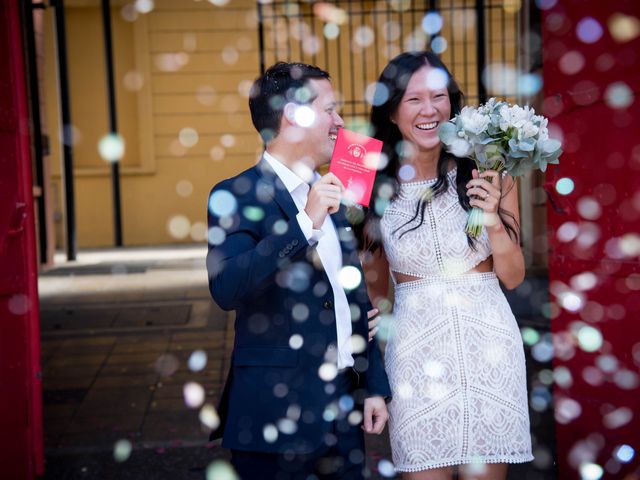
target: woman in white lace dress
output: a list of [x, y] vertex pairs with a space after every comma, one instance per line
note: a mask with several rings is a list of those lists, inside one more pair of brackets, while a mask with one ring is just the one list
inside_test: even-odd
[[[460, 111], [463, 96], [444, 64], [431, 52], [403, 53], [390, 62], [380, 76], [375, 98], [383, 102], [372, 109], [371, 119], [377, 138], [383, 141], [389, 165], [377, 177], [372, 204], [359, 231], [370, 295], [375, 303], [387, 296], [389, 277], [394, 283], [393, 315], [384, 360], [394, 396], [390, 404], [390, 439], [395, 467], [408, 480], [451, 479], [457, 465], [462, 479], [506, 479], [507, 464], [532, 461], [524, 351], [518, 326], [498, 283], [513, 289], [524, 279], [524, 260], [519, 244], [518, 188], [511, 177], [489, 172], [479, 175], [469, 159], [456, 158], [444, 152], [437, 134], [438, 126]], [[475, 206], [484, 209], [486, 222], [479, 239], [469, 239], [464, 232], [468, 209]]]

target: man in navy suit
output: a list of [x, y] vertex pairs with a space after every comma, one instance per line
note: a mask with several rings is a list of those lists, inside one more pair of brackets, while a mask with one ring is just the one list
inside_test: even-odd
[[385, 400], [391, 393], [376, 341], [368, 342], [367, 318], [371, 308], [353, 236], [341, 202], [343, 186], [331, 172], [321, 177], [315, 170], [330, 160], [338, 130], [344, 126], [327, 72], [306, 64], [276, 63], [253, 83], [249, 103], [253, 123], [267, 146], [259, 164], [213, 187], [208, 204], [209, 244], [207, 264], [211, 294], [220, 308], [236, 311], [235, 338], [231, 367], [219, 407], [221, 426], [211, 437], [223, 437], [222, 447], [231, 449], [233, 466], [243, 479], [271, 479], [284, 480], [321, 478], [362, 479], [365, 464], [363, 432], [381, 434], [388, 417]]

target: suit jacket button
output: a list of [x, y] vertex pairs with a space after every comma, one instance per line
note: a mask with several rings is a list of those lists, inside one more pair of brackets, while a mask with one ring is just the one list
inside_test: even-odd
[[323, 307], [326, 309], [332, 309], [333, 307], [333, 302], [330, 300], [325, 300], [323, 304]]
[[297, 239], [293, 239], [291, 243], [293, 246], [297, 246], [299, 242], [298, 241]]
[[284, 252], [280, 251], [278, 255], [280, 258], [284, 258], [285, 254]]

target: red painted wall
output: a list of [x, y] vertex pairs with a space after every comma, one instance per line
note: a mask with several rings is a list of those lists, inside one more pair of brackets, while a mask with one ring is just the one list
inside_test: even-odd
[[43, 472], [42, 403], [41, 398], [38, 297], [37, 292], [37, 267], [32, 190], [28, 112], [19, 9], [19, 0], [0, 1], [0, 96], [0, 401], [0, 474], [2, 478], [21, 480], [32, 478]]
[[640, 36], [639, 28], [640, 4], [635, 0], [586, 1], [582, 0], [539, 0], [544, 9], [542, 20], [544, 69], [544, 113], [551, 118], [551, 136], [562, 136], [565, 151], [558, 166], [550, 168], [546, 186], [550, 196], [548, 221], [550, 246], [549, 269], [552, 307], [552, 331], [554, 335], [555, 406], [559, 479], [583, 478], [627, 478], [633, 472], [640, 474], [640, 121]]

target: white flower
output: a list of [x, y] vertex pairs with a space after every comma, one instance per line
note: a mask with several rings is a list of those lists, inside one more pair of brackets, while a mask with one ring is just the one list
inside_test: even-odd
[[502, 131], [507, 131], [510, 127], [521, 128], [526, 122], [531, 121], [534, 115], [534, 111], [527, 106], [523, 108], [517, 105], [509, 107], [505, 105], [501, 107], [499, 111], [500, 115], [500, 127]]
[[491, 97], [487, 102], [479, 107], [478, 110], [480, 113], [485, 114], [492, 113], [497, 103], [495, 97]]
[[460, 114], [460, 119], [464, 130], [474, 135], [478, 135], [487, 129], [491, 119], [487, 116], [480, 113], [475, 109], [468, 107], [464, 107]]
[[518, 131], [518, 140], [523, 140], [521, 139], [534, 137], [539, 133], [539, 128], [530, 121], [526, 121]]
[[461, 138], [462, 139], [457, 139], [452, 142], [448, 150], [454, 155], [462, 158], [468, 156], [473, 150], [471, 143], [470, 143], [465, 140]]

